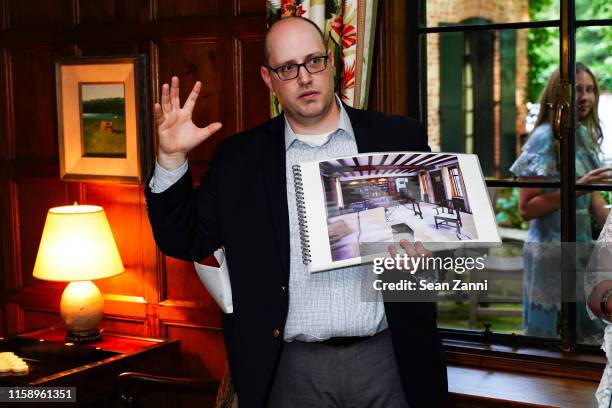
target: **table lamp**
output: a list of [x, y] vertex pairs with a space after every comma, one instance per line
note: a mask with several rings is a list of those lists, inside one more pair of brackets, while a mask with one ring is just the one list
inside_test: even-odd
[[90, 205], [80, 205], [56, 207], [49, 209], [46, 219], [40, 244], [34, 267], [33, 276], [43, 280], [69, 282], [61, 297], [60, 312], [67, 329], [66, 341], [76, 343], [92, 343], [101, 339], [101, 333], [98, 327], [103, 315], [103, 299], [98, 287], [90, 280], [106, 278], [122, 273], [124, 268], [106, 216], [102, 207]]

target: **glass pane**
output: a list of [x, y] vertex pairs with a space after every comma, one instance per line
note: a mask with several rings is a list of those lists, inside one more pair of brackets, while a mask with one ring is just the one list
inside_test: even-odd
[[[479, 156], [484, 175], [490, 178], [503, 178], [532, 175], [524, 173], [517, 167], [510, 171], [520, 154], [523, 145], [536, 120], [539, 97], [545, 86], [550, 75], [558, 67], [558, 29], [523, 29], [519, 30], [489, 30], [458, 33], [436, 33], [427, 35], [427, 121], [429, 144], [434, 151], [474, 153]], [[549, 175], [548, 171], [542, 171], [539, 175]], [[550, 166], [554, 167], [552, 156]]]
[[612, 3], [608, 0], [575, 0], [575, 4], [576, 18], [579, 20], [606, 19], [612, 18]]
[[552, 338], [558, 338], [556, 327], [560, 296], [560, 280], [560, 269], [557, 262], [559, 258], [559, 211], [534, 217], [531, 223], [525, 220], [519, 212], [519, 204], [533, 212], [533, 206], [526, 205], [525, 201], [538, 195], [556, 193], [556, 191], [546, 191], [531, 189], [506, 188], [489, 188], [490, 199], [495, 207], [496, 218], [503, 245], [499, 247], [488, 249], [484, 269], [476, 275], [473, 270], [463, 279], [471, 281], [487, 282], [487, 291], [477, 293], [470, 291], [461, 298], [453, 297], [438, 303], [438, 323], [441, 328], [469, 329], [481, 331], [486, 328], [497, 333], [511, 333]]
[[[577, 257], [578, 261], [576, 265], [577, 311], [577, 341], [582, 344], [599, 346], [601, 344], [605, 322], [586, 308], [588, 299], [591, 298], [590, 306], [596, 308], [596, 313], [600, 308], [601, 292], [599, 288], [612, 286], [612, 282], [605, 282], [612, 279], [612, 249], [609, 244], [612, 240], [612, 224], [605, 225], [606, 220], [609, 213], [612, 201], [612, 192], [594, 191], [584, 195], [589, 202], [589, 210], [583, 213], [577, 212], [576, 226], [577, 234]], [[598, 240], [594, 246], [591, 240]], [[597, 287], [598, 283], [603, 285]], [[612, 219], [608, 222], [612, 223]]]
[[558, 0], [522, 1], [494, 0], [487, 1], [475, 0], [429, 0], [421, 2], [426, 11], [426, 27], [432, 27], [454, 25], [468, 25], [538, 21], [559, 20], [559, 5]]
[[[612, 162], [612, 97], [610, 93], [612, 89], [612, 26], [581, 28], [577, 30], [576, 39], [577, 66], [576, 81], [576, 104], [578, 125], [576, 135], [577, 159], [577, 176], [583, 177], [589, 168], [579, 169], [579, 157], [588, 162], [593, 167], [610, 166]], [[577, 182], [610, 184], [612, 173], [604, 172], [600, 176], [581, 178]]]

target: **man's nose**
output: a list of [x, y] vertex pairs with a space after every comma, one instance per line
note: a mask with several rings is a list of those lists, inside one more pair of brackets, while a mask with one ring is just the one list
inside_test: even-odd
[[312, 76], [307, 70], [304, 66], [299, 66], [298, 69], [298, 82], [300, 85], [307, 84], [311, 82], [312, 82]]

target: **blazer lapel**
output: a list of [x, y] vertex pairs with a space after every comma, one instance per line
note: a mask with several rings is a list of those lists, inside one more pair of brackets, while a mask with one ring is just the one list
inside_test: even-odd
[[284, 135], [284, 116], [280, 115], [269, 122], [262, 137], [260, 157], [262, 158], [260, 176], [269, 210], [268, 214], [276, 234], [276, 242], [278, 246], [282, 270], [289, 272], [289, 220], [287, 203], [286, 154]]
[[361, 111], [353, 108], [343, 103], [343, 105], [350, 119], [359, 153], [365, 153], [380, 150], [373, 144], [380, 140], [376, 137], [372, 137], [371, 133], [372, 131], [372, 127], [370, 122]]

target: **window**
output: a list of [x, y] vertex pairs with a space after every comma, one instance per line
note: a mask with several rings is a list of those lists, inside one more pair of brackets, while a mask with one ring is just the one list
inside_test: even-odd
[[[591, 152], [597, 163], [612, 163], [612, 22], [612, 5], [606, 0], [494, 0], [487, 2], [475, 0], [429, 0], [409, 3], [408, 14], [422, 16], [414, 36], [419, 55], [419, 66], [408, 71], [418, 77], [420, 97], [411, 112], [418, 112], [426, 126], [431, 148], [435, 151], [475, 153], [479, 157], [505, 246], [489, 253], [490, 273], [501, 276], [487, 299], [466, 299], [460, 302], [443, 302], [438, 305], [440, 327], [446, 327], [451, 335], [466, 329], [473, 333], [514, 334], [531, 341], [555, 339], [566, 350], [597, 344], [602, 333], [597, 321], [586, 320], [583, 297], [568, 299], [564, 295], [569, 288], [580, 292], [583, 266], [580, 259], [571, 264], [563, 257], [563, 273], [550, 267], [548, 281], [560, 286], [558, 297], [543, 293], [540, 271], [547, 269], [546, 261], [539, 258], [540, 249], [531, 245], [538, 224], [548, 225], [556, 233], [540, 239], [554, 244], [560, 252], [560, 242], [590, 242], [598, 233], [598, 226], [589, 211], [589, 200], [576, 200], [576, 194], [593, 199], [597, 193], [610, 207], [612, 184], [586, 185], [579, 182], [585, 168], [575, 157], [584, 155], [585, 133], [581, 126], [580, 110], [573, 97], [569, 96], [570, 109], [563, 112], [563, 120], [569, 133], [563, 142], [551, 142], [549, 166], [533, 177], [522, 176], [518, 168], [511, 169], [531, 135], [540, 109], [539, 98], [554, 70], [561, 69], [561, 85], [566, 79], [571, 87], [581, 80], [575, 71], [578, 62], [586, 63], [600, 84], [599, 114], [603, 127], [603, 139], [598, 152]], [[532, 216], [532, 228], [519, 212], [519, 204], [532, 191], [560, 203], [560, 209], [546, 214], [547, 219]], [[463, 190], [457, 168], [450, 168], [449, 172], [455, 194], [461, 197]], [[524, 324], [544, 319], [549, 330], [527, 330]]]

